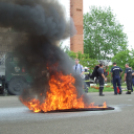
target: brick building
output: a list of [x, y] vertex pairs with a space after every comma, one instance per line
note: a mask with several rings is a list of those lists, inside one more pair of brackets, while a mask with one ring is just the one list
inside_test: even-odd
[[79, 51], [83, 53], [83, 0], [70, 0], [70, 15], [73, 19], [77, 32], [75, 36], [73, 36], [70, 40], [70, 50], [75, 52], [79, 52]]

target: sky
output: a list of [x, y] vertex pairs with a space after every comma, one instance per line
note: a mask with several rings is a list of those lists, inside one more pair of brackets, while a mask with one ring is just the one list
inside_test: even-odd
[[[113, 13], [116, 17], [116, 19], [120, 24], [124, 26], [123, 32], [127, 34], [128, 40], [129, 49], [131, 49], [131, 45], [134, 49], [134, 35], [133, 37], [134, 33], [134, 7], [133, 5], [134, 1], [132, 0], [83, 0], [83, 13], [85, 13], [89, 12], [89, 8], [90, 6], [105, 7], [111, 7]], [[70, 11], [69, 2], [71, 0], [59, 0], [62, 5], [64, 6], [65, 10], [65, 11], [67, 14], [68, 17], [69, 15], [69, 9]], [[66, 43], [64, 44], [68, 44], [67, 41], [65, 41]]]

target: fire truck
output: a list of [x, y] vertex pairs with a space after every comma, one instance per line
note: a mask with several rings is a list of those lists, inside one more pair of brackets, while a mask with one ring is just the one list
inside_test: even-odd
[[3, 81], [3, 85], [8, 94], [14, 95], [18, 95], [21, 94], [21, 93], [23, 89], [28, 87], [31, 84], [32, 80], [32, 79], [28, 73], [27, 70], [24, 65], [20, 64], [20, 62], [18, 58], [13, 55], [13, 53], [8, 53], [6, 54], [5, 63], [5, 76]]

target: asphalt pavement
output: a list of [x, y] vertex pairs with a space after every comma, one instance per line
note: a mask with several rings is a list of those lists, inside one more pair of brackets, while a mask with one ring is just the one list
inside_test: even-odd
[[88, 93], [91, 102], [95, 102], [95, 104], [101, 104], [105, 101], [106, 101], [108, 106], [116, 108], [114, 109], [116, 110], [94, 111], [73, 112], [41, 113], [34, 113], [31, 111], [20, 102], [17, 96], [0, 96], [0, 134], [133, 134], [134, 132], [134, 92], [130, 95], [126, 95], [124, 91], [122, 95], [114, 95], [113, 92], [106, 92], [104, 97], [102, 97], [98, 96], [98, 93]]

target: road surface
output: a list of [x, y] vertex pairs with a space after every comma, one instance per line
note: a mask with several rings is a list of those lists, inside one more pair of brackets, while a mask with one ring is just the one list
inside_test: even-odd
[[108, 106], [116, 108], [114, 109], [116, 110], [106, 111], [96, 111], [76, 112], [72, 112], [50, 113], [34, 113], [31, 111], [20, 102], [17, 96], [0, 96], [0, 134], [133, 134], [134, 132], [134, 93], [130, 95], [126, 95], [125, 92], [121, 95], [115, 95], [111, 92], [107, 92], [104, 97], [102, 97], [98, 96], [98, 93], [88, 93], [89, 96], [91, 101], [93, 101], [97, 104], [101, 104], [105, 101], [107, 102]]

